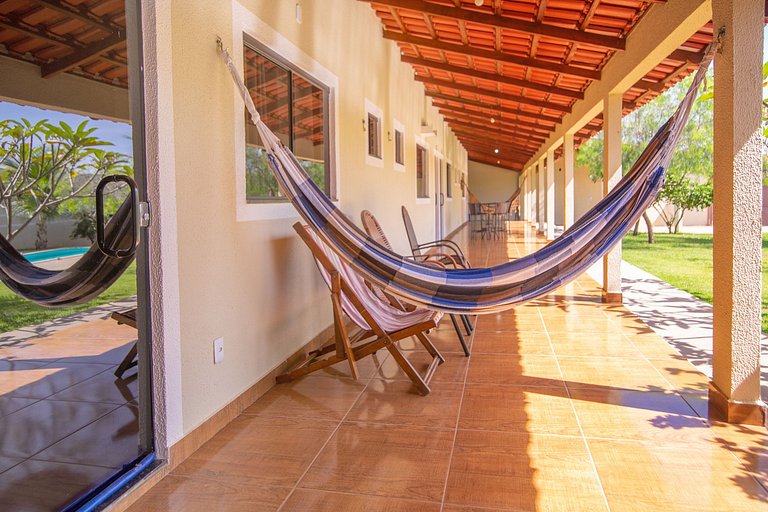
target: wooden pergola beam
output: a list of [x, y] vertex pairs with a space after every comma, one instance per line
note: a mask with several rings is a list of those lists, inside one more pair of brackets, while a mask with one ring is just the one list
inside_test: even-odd
[[433, 98], [438, 98], [447, 101], [451, 101], [463, 104], [474, 106], [481, 108], [487, 108], [495, 111], [507, 113], [513, 115], [521, 116], [536, 120], [536, 119], [555, 124], [559, 124], [562, 118], [544, 114], [533, 113], [522, 110], [485, 102], [465, 99], [459, 96], [454, 96], [436, 92], [426, 91], [425, 94]]
[[101, 40], [76, 50], [72, 54], [41, 66], [41, 76], [44, 78], [50, 78], [57, 75], [71, 70], [80, 65], [99, 57], [104, 53], [112, 50], [120, 46], [125, 43], [125, 35], [121, 32], [117, 32]]
[[519, 32], [529, 35], [538, 35], [569, 42], [575, 42], [612, 50], [623, 50], [625, 46], [625, 39], [617, 37], [586, 32], [582, 30], [572, 29], [547, 24], [540, 22], [531, 22], [488, 13], [448, 6], [417, 0], [359, 0], [361, 1], [389, 7], [395, 7], [436, 16]]
[[491, 97], [505, 101], [509, 101], [538, 107], [565, 113], [569, 113], [572, 109], [568, 106], [562, 105], [541, 100], [536, 100], [521, 96], [501, 92], [469, 85], [461, 84], [447, 80], [443, 80], [416, 75], [413, 79], [426, 84], [468, 92], [481, 96]]
[[60, 0], [34, 0], [35, 2], [61, 14], [65, 14], [71, 17], [87, 24], [94, 28], [98, 28], [110, 33], [124, 31], [125, 29], [114, 23], [106, 17], [102, 17], [89, 10], [85, 4], [74, 5]]
[[454, 126], [473, 128], [482, 132], [492, 140], [500, 135], [520, 137], [529, 140], [540, 142], [546, 141], [546, 136], [532, 132], [527, 130], [511, 129], [504, 128], [496, 124], [492, 125], [475, 122], [471, 120], [466, 120], [456, 116], [450, 116], [445, 119], [453, 129]]
[[552, 131], [553, 127], [544, 126], [534, 123], [524, 121], [505, 118], [503, 114], [497, 113], [489, 114], [471, 110], [444, 105], [440, 100], [432, 104], [438, 109], [441, 114], [448, 117], [459, 117], [457, 118], [467, 117], [480, 122], [489, 123], [492, 116], [496, 122], [490, 124], [494, 125], [498, 122], [502, 127], [509, 126], [522, 127], [529, 128], [529, 131], [549, 134]]
[[[525, 138], [505, 136], [499, 136], [492, 138], [482, 131], [463, 127], [456, 127], [453, 132], [458, 136], [460, 140], [471, 140], [486, 147], [494, 148], [501, 147], [505, 147], [509, 151], [516, 153], [521, 153], [520, 149], [524, 149], [523, 153], [532, 152], [538, 147], [536, 143]], [[511, 151], [513, 147], [515, 151]]]
[[408, 56], [401, 56], [402, 61], [416, 66], [420, 66], [475, 78], [491, 81], [502, 84], [518, 86], [525, 89], [529, 89], [574, 99], [583, 99], [584, 96], [582, 92], [562, 88], [508, 77], [500, 74], [480, 71], [470, 68], [448, 64], [443, 62]]
[[398, 42], [466, 55], [515, 64], [520, 66], [541, 69], [556, 73], [564, 74], [592, 80], [600, 80], [601, 72], [593, 70], [526, 57], [515, 56], [504, 52], [484, 49], [462, 44], [450, 43], [435, 39], [414, 36], [385, 30], [383, 34], [383, 38]]

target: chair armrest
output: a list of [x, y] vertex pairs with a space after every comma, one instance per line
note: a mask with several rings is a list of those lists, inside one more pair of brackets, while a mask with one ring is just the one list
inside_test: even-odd
[[429, 242], [422, 244], [418, 246], [419, 249], [442, 248], [446, 249], [455, 254], [465, 265], [465, 266], [469, 266], [465, 256], [459, 246], [454, 242], [450, 240], [439, 240], [437, 241]]

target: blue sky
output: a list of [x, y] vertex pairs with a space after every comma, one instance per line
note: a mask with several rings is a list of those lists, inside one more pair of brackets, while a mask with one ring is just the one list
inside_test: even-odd
[[130, 124], [97, 119], [92, 119], [79, 115], [59, 112], [28, 106], [24, 106], [0, 101], [0, 119], [16, 119], [25, 118], [31, 122], [35, 122], [45, 119], [57, 124], [62, 121], [74, 127], [78, 125], [84, 120], [88, 119], [89, 126], [98, 128], [93, 134], [103, 140], [111, 142], [114, 146], [108, 149], [130, 156], [132, 152], [131, 140], [132, 140], [131, 128]]

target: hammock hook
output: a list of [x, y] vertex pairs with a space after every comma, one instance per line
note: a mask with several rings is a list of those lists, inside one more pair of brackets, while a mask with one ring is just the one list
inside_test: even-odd
[[717, 51], [718, 53], [722, 53], [722, 47], [723, 41], [726, 31], [726, 30], [725, 26], [721, 26], [717, 33], [716, 40], [715, 38], [715, 43], [717, 47]]

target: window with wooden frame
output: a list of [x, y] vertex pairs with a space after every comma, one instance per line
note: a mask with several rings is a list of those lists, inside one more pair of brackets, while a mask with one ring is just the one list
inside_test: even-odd
[[428, 153], [425, 147], [417, 144], [416, 149], [416, 160], [417, 198], [429, 198], [428, 181]]
[[[243, 49], [245, 82], [256, 107], [265, 123], [296, 156], [312, 179], [327, 195], [331, 196], [331, 181], [329, 132], [329, 89], [249, 37], [245, 36]], [[283, 200], [276, 180], [269, 166], [267, 155], [256, 129], [246, 111], [246, 201], [255, 203]]]

